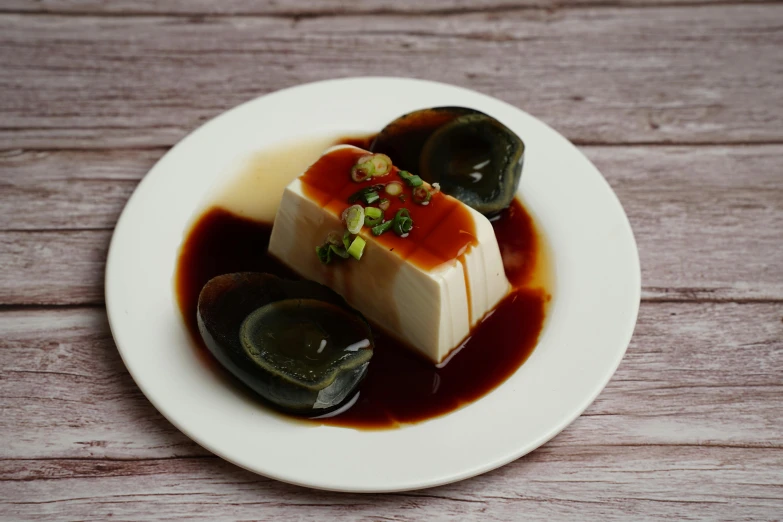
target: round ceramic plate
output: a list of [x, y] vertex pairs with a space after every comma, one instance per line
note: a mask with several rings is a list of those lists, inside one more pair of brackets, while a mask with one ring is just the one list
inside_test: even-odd
[[[353, 78], [307, 84], [266, 95], [224, 113], [186, 137], [154, 166], [131, 197], [115, 229], [106, 268], [106, 301], [112, 332], [125, 364], [143, 393], [168, 420], [203, 447], [243, 468], [287, 482], [322, 489], [361, 492], [399, 491], [434, 486], [463, 479], [497, 468], [537, 448], [565, 428], [595, 399], [617, 369], [632, 335], [640, 299], [640, 265], [632, 230], [618, 199], [596, 168], [567, 140], [545, 124], [511, 105], [463, 88], [420, 80], [393, 78]], [[519, 193], [548, 240], [554, 263], [555, 294], [538, 346], [525, 364], [509, 379], [485, 397], [445, 416], [393, 430], [367, 431], [300, 423], [270, 412], [227, 383], [200, 359], [188, 336], [175, 300], [173, 279], [179, 248], [195, 212], [238, 158], [301, 136], [374, 132], [399, 115], [420, 108], [448, 105], [466, 106], [483, 111], [502, 121], [526, 141], [526, 159]]]

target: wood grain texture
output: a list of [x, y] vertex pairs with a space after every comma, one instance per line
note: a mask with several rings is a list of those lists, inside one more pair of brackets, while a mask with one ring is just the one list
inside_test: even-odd
[[[331, 16], [347, 14], [445, 14], [457, 12], [484, 12], [502, 10], [538, 8], [556, 9], [598, 6], [652, 6], [681, 5], [688, 6], [727, 3], [721, 0], [610, 0], [606, 1], [586, 0], [396, 0], [392, 2], [385, 0], [363, 0], [359, 2], [346, 2], [342, 0], [293, 0], [260, 2], [253, 0], [223, 0], [216, 2], [209, 0], [171, 0], [164, 2], [152, 0], [16, 0], [5, 0], [0, 8], [0, 12], [53, 13], [82, 15], [91, 14], [127, 14], [231, 15], [324, 16]], [[753, 3], [773, 3], [773, 0], [761, 0]]]
[[141, 395], [123, 367], [110, 336], [103, 310], [90, 308], [9, 312], [0, 314], [0, 407], [5, 411], [0, 421], [5, 444], [0, 450], [0, 514], [28, 521], [56, 517], [100, 520], [106, 517], [158, 519], [183, 515], [198, 519], [275, 517], [290, 520], [338, 516], [356, 521], [381, 515], [396, 520], [416, 520], [429, 516], [451, 519], [509, 519], [521, 511], [536, 519], [573, 517], [583, 513], [605, 520], [646, 517], [748, 519], [767, 519], [783, 505], [783, 448], [780, 437], [783, 425], [777, 400], [783, 388], [783, 307], [779, 304], [644, 304], [635, 337], [617, 374], [597, 401], [577, 421], [543, 448], [497, 471], [458, 484], [407, 494], [362, 496], [332, 494], [301, 489], [259, 477], [210, 456], [167, 423]]
[[[783, 304], [669, 303], [644, 303], [634, 337], [619, 370], [596, 402], [570, 427], [547, 446], [678, 446], [773, 448], [782, 451], [783, 420], [778, 399], [783, 391]], [[0, 459], [73, 459], [77, 458], [156, 459], [207, 454], [166, 422], [138, 390], [123, 365], [110, 334], [104, 310], [97, 308], [5, 311], [0, 316], [0, 404], [5, 444], [0, 449]]]
[[80, 229], [112, 229], [131, 194], [140, 180], [164, 153], [165, 149], [118, 151], [35, 151], [11, 150], [0, 153], [0, 170], [3, 174], [0, 184], [4, 196], [15, 205], [0, 205], [0, 230], [35, 230], [46, 231]]
[[[0, 441], [0, 520], [256, 520], [645, 520], [775, 520], [783, 514], [783, 173], [783, 4], [771, 0], [401, 0], [397, 1], [221, 0], [4, 0], [0, 8]], [[169, 147], [206, 120], [243, 101], [277, 89], [323, 78], [378, 74], [412, 76], [455, 83], [499, 97], [538, 116], [578, 143], [615, 189], [631, 221], [641, 253], [644, 301], [629, 351], [609, 385], [581, 417], [542, 448], [498, 470], [464, 482], [423, 491], [389, 495], [344, 495], [302, 489], [249, 473], [213, 456], [170, 425], [141, 394], [119, 358], [103, 308], [103, 272], [108, 241], [121, 209], [140, 179]]]
[[670, 447], [618, 447], [598, 449], [574, 446], [539, 450], [507, 466], [472, 480], [423, 491], [382, 495], [337, 494], [303, 489], [260, 477], [215, 458], [133, 461], [57, 460], [38, 461], [0, 461], [1, 491], [0, 510], [20, 520], [76, 519], [83, 520], [163, 520], [186, 516], [188, 520], [348, 520], [352, 521], [379, 520], [590, 520], [773, 520], [781, 508], [781, 450], [757, 449]]
[[719, 5], [686, 7], [505, 11], [439, 15], [356, 15], [307, 18], [258, 16], [201, 18], [143, 16], [0, 16], [0, 76], [1, 148], [102, 148], [171, 145], [204, 121], [248, 99], [284, 87], [325, 78], [359, 75], [392, 75], [415, 76], [458, 84], [491, 94], [531, 112], [579, 143], [741, 143], [783, 141], [783, 58], [781, 54], [783, 5]]
[[103, 304], [103, 291], [104, 268], [111, 234], [111, 230], [75, 230], [50, 232], [0, 232], [0, 304], [10, 305], [75, 304]]
[[730, 148], [719, 147], [679, 148], [589, 148], [584, 150], [605, 176], [619, 197], [633, 227], [641, 258], [643, 299], [722, 300], [783, 299], [783, 173], [780, 162], [783, 146]]
[[[641, 252], [644, 299], [758, 300], [783, 299], [783, 267], [779, 254], [783, 239], [783, 179], [779, 167], [783, 146], [755, 146], [747, 147], [583, 147], [584, 151], [606, 176], [620, 198], [631, 221]], [[119, 151], [16, 151], [0, 156], [0, 170], [4, 172], [3, 192], [16, 203], [0, 208], [0, 257], [0, 305], [101, 303], [103, 270], [111, 229], [138, 181], [162, 154], [163, 150]]]

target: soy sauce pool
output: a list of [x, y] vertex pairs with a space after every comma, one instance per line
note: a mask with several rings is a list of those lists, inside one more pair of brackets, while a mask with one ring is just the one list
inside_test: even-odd
[[[532, 219], [522, 204], [517, 200], [493, 222], [507, 274], [515, 289], [473, 329], [468, 339], [455, 351], [441, 368], [437, 368], [379, 329], [373, 328], [377, 346], [366, 378], [361, 385], [358, 400], [350, 409], [331, 418], [312, 420], [318, 423], [364, 429], [386, 429], [443, 415], [480, 398], [501, 384], [519, 368], [534, 350], [544, 324], [550, 293], [546, 256]], [[196, 311], [199, 292], [205, 283], [214, 276], [237, 271], [263, 271], [290, 278], [297, 276], [265, 253], [272, 227], [271, 223], [249, 219], [216, 207], [208, 210], [197, 220], [183, 243], [176, 273], [176, 290], [178, 302], [190, 334], [205, 358], [212, 358], [201, 341], [196, 322]], [[215, 371], [224, 372], [216, 363]]]

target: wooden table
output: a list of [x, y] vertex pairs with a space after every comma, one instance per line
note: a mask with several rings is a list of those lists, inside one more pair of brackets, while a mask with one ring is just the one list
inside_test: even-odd
[[[0, 516], [5, 519], [301, 519], [382, 520], [639, 519], [643, 518], [768, 520], [783, 517], [783, 7], [779, 2], [727, 0], [523, 0], [276, 1], [212, 0], [4, 0], [0, 5], [0, 359]], [[195, 127], [236, 104], [277, 89], [319, 79], [356, 75], [403, 75], [434, 79], [477, 89], [525, 109], [564, 133], [599, 167], [621, 199], [634, 228], [642, 260], [643, 300], [636, 332], [625, 359], [605, 391], [579, 419], [544, 447], [498, 470], [464, 482], [428, 490], [388, 495], [347, 495], [307, 490], [257, 476], [216, 458], [178, 432], [142, 396], [122, 364], [107, 325], [102, 286], [106, 250], [117, 217], [135, 186], [157, 159]]]

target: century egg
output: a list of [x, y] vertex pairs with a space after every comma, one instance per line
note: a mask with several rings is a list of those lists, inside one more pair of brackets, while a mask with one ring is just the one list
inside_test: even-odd
[[387, 125], [374, 140], [371, 149], [389, 155], [398, 167], [413, 172], [429, 183], [438, 183], [441, 190], [486, 215], [493, 216], [509, 206], [516, 193], [522, 173], [525, 147], [524, 142], [511, 130], [493, 117], [477, 110], [460, 107], [437, 107], [415, 111], [399, 117]]
[[231, 374], [277, 409], [296, 414], [311, 416], [327, 413], [339, 407], [352, 397], [364, 376], [373, 353], [374, 341], [368, 324], [360, 313], [349, 307], [342, 297], [324, 285], [310, 281], [289, 281], [267, 273], [242, 272], [220, 275], [210, 280], [200, 292], [197, 309], [197, 319], [200, 334], [210, 352]]

